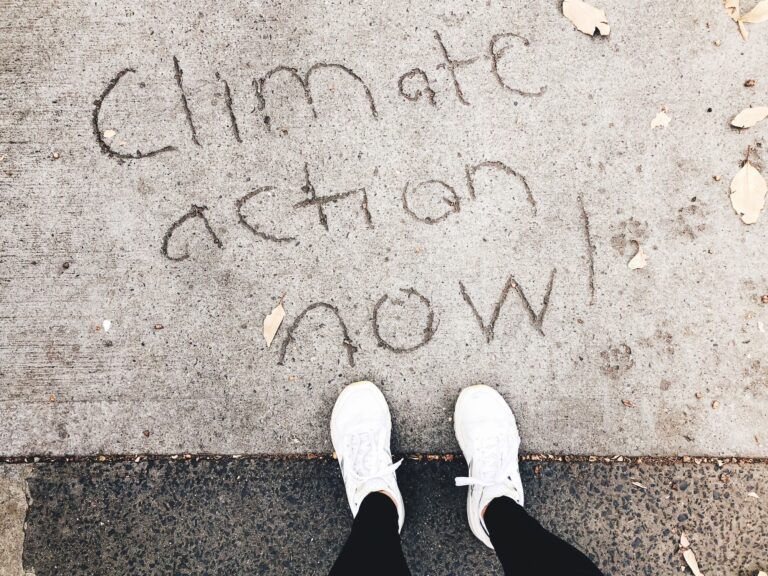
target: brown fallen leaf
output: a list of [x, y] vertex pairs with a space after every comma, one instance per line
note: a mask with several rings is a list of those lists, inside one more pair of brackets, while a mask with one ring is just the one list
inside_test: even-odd
[[[738, 5], [735, 11], [737, 18], [735, 18], [737, 24], [741, 35], [744, 40], [748, 40], [749, 32], [744, 23], [754, 24], [768, 20], [768, 0], [761, 0], [754, 8], [744, 15], [740, 15], [739, 12]], [[734, 11], [726, 5], [726, 9], [729, 11], [729, 15], [733, 18]]]
[[606, 36], [610, 34], [610, 29], [605, 12], [581, 0], [564, 0], [563, 5], [563, 15], [573, 23], [578, 30], [588, 35], [593, 36], [596, 32], [601, 35]]
[[683, 556], [691, 571], [695, 576], [703, 576], [703, 575], [699, 568], [695, 555], [691, 549], [687, 549], [683, 551]]
[[768, 106], [759, 106], [757, 107], [751, 107], [743, 110], [732, 119], [731, 125], [738, 128], [749, 128], [768, 117]]
[[628, 408], [632, 408], [635, 407], [634, 403], [630, 400], [623, 399], [622, 401], [621, 401], [624, 406]]
[[667, 114], [665, 109], [662, 109], [654, 118], [651, 123], [651, 129], [659, 127], [665, 128], [670, 123], [671, 119]]
[[263, 327], [263, 334], [267, 344], [269, 348], [285, 316], [285, 311], [283, 305], [284, 295], [278, 304], [266, 318], [265, 316]]
[[730, 197], [733, 208], [745, 224], [755, 224], [765, 204], [765, 198], [768, 187], [765, 180], [758, 170], [747, 159], [743, 166], [734, 177], [730, 186]]
[[638, 243], [638, 250], [634, 257], [629, 261], [628, 266], [630, 270], [640, 269], [644, 268], [647, 264], [647, 257], [642, 247]]
[[724, 6], [730, 18], [734, 21], [738, 21], [740, 14], [740, 6], [739, 0], [724, 0]]
[[750, 23], [760, 23], [768, 20], [768, 0], [763, 0], [747, 13], [739, 17], [739, 22]]
[[680, 540], [680, 549], [687, 564], [694, 576], [703, 576], [699, 568], [695, 555], [691, 549], [690, 551], [690, 542], [685, 533], [681, 531]]
[[749, 36], [749, 32], [744, 24], [740, 19], [737, 23], [738, 29], [740, 34], [745, 41], [747, 40]]

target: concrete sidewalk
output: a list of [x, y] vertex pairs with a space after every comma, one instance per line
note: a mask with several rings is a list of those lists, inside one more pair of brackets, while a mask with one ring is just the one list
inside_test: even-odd
[[[217, 461], [162, 461], [4, 465], [1, 474], [21, 473], [29, 478], [12, 483], [20, 504], [1, 518], [0, 550], [15, 549], [18, 571], [0, 570], [1, 575], [20, 576], [22, 568], [35, 576], [202, 574], [233, 576], [239, 574], [322, 575], [330, 568], [350, 528], [350, 518], [337, 465], [333, 460], [230, 459]], [[705, 576], [753, 576], [768, 566], [768, 494], [768, 469], [765, 464], [582, 463], [526, 462], [522, 467], [528, 511], [547, 527], [587, 552], [609, 576], [659, 575], [681, 573], [684, 562], [679, 551], [680, 532], [685, 531]], [[447, 576], [501, 574], [494, 555], [475, 539], [465, 522], [465, 490], [453, 487], [453, 476], [465, 474], [465, 464], [459, 458], [452, 462], [405, 461], [398, 474], [406, 505], [406, 522], [403, 534], [404, 549], [414, 575]], [[757, 490], [759, 499], [747, 495]]]
[[[766, 218], [746, 227], [730, 206], [727, 186], [751, 144], [755, 166], [764, 165], [764, 127], [740, 132], [728, 126], [729, 119], [748, 104], [765, 104], [768, 27], [754, 25], [745, 44], [719, 2], [599, 1], [613, 27], [610, 38], [588, 38], [563, 17], [559, 2], [397, 0], [386, 2], [280, 0], [158, 2], [1, 0], [0, 22], [0, 455], [205, 452], [230, 453], [331, 452], [325, 426], [334, 398], [347, 382], [366, 377], [381, 384], [397, 417], [395, 449], [409, 452], [456, 451], [449, 418], [458, 390], [477, 381], [496, 385], [518, 413], [526, 451], [546, 453], [768, 455], [768, 365], [766, 359]], [[269, 350], [261, 335], [262, 321], [284, 293], [287, 319]], [[626, 267], [639, 245], [650, 257], [645, 270]], [[663, 106], [672, 120], [665, 130], [649, 126]]]

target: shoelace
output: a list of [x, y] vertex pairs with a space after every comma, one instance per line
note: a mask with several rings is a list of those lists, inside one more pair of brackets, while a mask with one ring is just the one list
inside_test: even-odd
[[485, 478], [480, 478], [471, 476], [465, 477], [455, 477], [455, 485], [459, 487], [475, 485], [485, 487], [487, 487], [508, 482], [510, 479], [508, 474], [504, 473], [491, 479]]
[[[402, 463], [402, 459], [395, 463], [391, 463], [391, 456], [386, 448], [381, 445], [380, 438], [375, 437], [370, 431], [361, 431], [356, 434], [350, 435], [347, 441], [351, 453], [348, 462], [349, 467], [348, 472], [349, 476], [359, 484], [363, 484], [378, 478], [384, 478], [397, 470]], [[385, 459], [388, 463], [382, 466], [379, 462], [383, 462]], [[363, 474], [359, 473], [361, 469], [367, 472]]]
[[386, 477], [397, 470], [403, 462], [403, 458], [373, 473], [366, 475], [358, 475], [354, 470], [350, 470], [350, 475], [357, 483], [363, 484], [375, 479]]
[[[508, 471], [510, 467], [506, 461], [508, 456], [502, 453], [501, 446], [505, 445], [498, 435], [487, 436], [483, 434], [476, 439], [477, 453], [474, 461], [485, 464], [475, 475], [455, 478], [455, 485], [460, 487], [467, 486], [478, 486], [487, 487], [510, 482], [510, 476]], [[499, 463], [497, 467], [495, 462]]]

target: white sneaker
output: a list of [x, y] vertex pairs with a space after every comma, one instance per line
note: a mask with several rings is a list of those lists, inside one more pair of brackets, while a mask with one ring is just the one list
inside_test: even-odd
[[484, 385], [477, 385], [463, 389], [455, 405], [454, 424], [456, 436], [469, 468], [469, 476], [456, 478], [456, 486], [469, 486], [467, 512], [470, 529], [486, 546], [493, 548], [488, 532], [481, 514], [494, 498], [507, 496], [523, 507], [524, 502], [523, 489], [519, 471], [518, 454], [520, 439], [514, 415], [504, 399], [496, 390]]
[[331, 437], [341, 470], [350, 507], [354, 518], [364, 498], [372, 492], [383, 492], [392, 498], [396, 505], [398, 513], [399, 530], [403, 528], [404, 517], [404, 503], [397, 484], [395, 472], [403, 460], [393, 464], [390, 450], [391, 418], [386, 399], [378, 388], [370, 382], [358, 382], [349, 385], [341, 392], [334, 406], [331, 418]]

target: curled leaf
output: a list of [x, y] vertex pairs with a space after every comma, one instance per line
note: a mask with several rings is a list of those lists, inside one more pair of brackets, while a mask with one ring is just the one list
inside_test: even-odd
[[739, 22], [750, 23], [759, 23], [768, 20], [768, 0], [762, 0], [750, 11], [739, 18]]
[[740, 9], [739, 0], [724, 0], [724, 6], [730, 18], [735, 21], [738, 21], [740, 14]]
[[651, 123], [651, 129], [659, 127], [665, 128], [670, 123], [671, 119], [667, 114], [666, 110], [662, 109], [654, 118]]
[[765, 204], [765, 198], [768, 187], [765, 180], [758, 170], [747, 160], [744, 165], [734, 177], [730, 186], [730, 197], [733, 208], [745, 224], [755, 224]]
[[731, 125], [738, 128], [749, 128], [768, 117], [768, 106], [759, 106], [744, 109], [731, 120]]
[[695, 555], [692, 550], [688, 549], [683, 551], [683, 556], [690, 569], [694, 576], [703, 576], [699, 568]]
[[744, 41], [745, 39], [745, 41], [749, 38], [749, 33], [746, 27], [740, 19], [737, 23], [739, 31]]
[[285, 311], [281, 300], [280, 302], [264, 320], [263, 329], [263, 335], [269, 348], [285, 316]]
[[647, 264], [647, 257], [642, 247], [638, 243], [638, 250], [634, 257], [629, 261], [628, 266], [630, 270], [640, 269], [644, 268]]
[[563, 5], [563, 13], [575, 26], [580, 31], [591, 36], [597, 32], [601, 35], [606, 36], [610, 34], [610, 29], [605, 12], [581, 0], [564, 0]]

